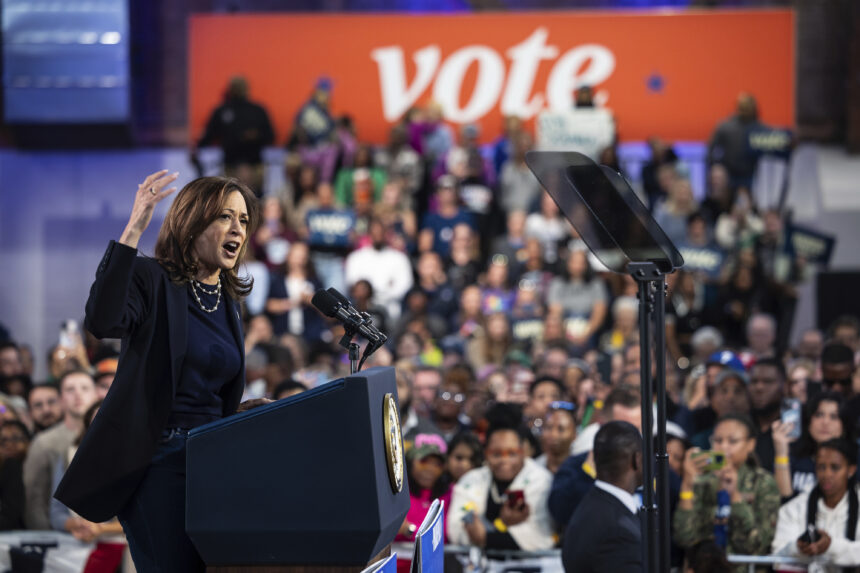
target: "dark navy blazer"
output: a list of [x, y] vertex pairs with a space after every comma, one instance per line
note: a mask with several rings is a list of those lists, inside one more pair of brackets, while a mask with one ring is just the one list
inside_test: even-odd
[[[187, 346], [188, 285], [171, 282], [166, 270], [154, 259], [137, 256], [137, 250], [112, 240], [98, 268], [86, 305], [85, 327], [98, 338], [122, 338], [122, 344], [116, 376], [110, 390], [55, 493], [55, 497], [74, 511], [91, 521], [100, 522], [111, 519], [125, 506], [145, 473], [170, 414]], [[225, 294], [222, 302], [227, 305], [231, 329], [240, 350], [241, 364], [238, 375], [222, 388], [223, 416], [229, 416], [237, 410], [245, 385], [243, 336], [238, 304]]]

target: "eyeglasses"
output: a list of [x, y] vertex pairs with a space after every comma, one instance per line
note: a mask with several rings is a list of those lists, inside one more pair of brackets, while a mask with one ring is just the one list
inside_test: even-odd
[[452, 401], [452, 400], [456, 403], [462, 403], [465, 398], [464, 394], [460, 393], [453, 393], [446, 391], [440, 394], [439, 397], [444, 401]]
[[512, 459], [517, 457], [522, 456], [523, 452], [522, 448], [498, 449], [493, 448], [487, 451], [486, 455], [488, 459], [500, 460], [507, 458]]

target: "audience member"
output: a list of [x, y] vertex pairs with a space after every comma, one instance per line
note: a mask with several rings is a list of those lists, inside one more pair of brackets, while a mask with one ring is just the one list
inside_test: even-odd
[[712, 539], [731, 554], [756, 555], [766, 554], [773, 538], [779, 499], [778, 487], [771, 474], [756, 465], [754, 454], [756, 442], [756, 430], [751, 421], [742, 416], [732, 414], [724, 417], [718, 422], [711, 440], [713, 451], [724, 456], [724, 467], [716, 469], [716, 464], [708, 466], [711, 456], [696, 456], [701, 451], [695, 447], [688, 451], [684, 463], [680, 499], [673, 520], [673, 537], [679, 545], [687, 549], [700, 541]]
[[447, 518], [448, 536], [452, 544], [473, 545], [488, 549], [508, 549], [532, 551], [551, 548], [554, 544], [552, 522], [547, 510], [546, 501], [552, 478], [549, 472], [524, 454], [526, 430], [518, 422], [519, 412], [499, 409], [492, 413], [497, 417], [487, 432], [485, 453], [487, 465], [467, 472], [455, 485]]
[[809, 491], [816, 485], [814, 455], [817, 448], [823, 443], [833, 439], [846, 438], [846, 424], [840, 412], [843, 400], [839, 393], [825, 392], [813, 397], [804, 408], [800, 436], [796, 441], [790, 438], [791, 426], [778, 420], [773, 423], [773, 435], [775, 455], [774, 473], [782, 498], [789, 499], [800, 493]]
[[815, 456], [815, 471], [818, 484], [811, 491], [802, 493], [784, 505], [779, 510], [772, 550], [775, 554], [811, 558], [810, 572], [836, 572], [860, 565], [860, 524], [858, 520], [858, 496], [860, 489], [853, 478], [857, 469], [857, 450], [855, 445], [840, 438], [819, 443]]
[[262, 189], [262, 149], [274, 142], [274, 134], [270, 120], [264, 107], [248, 99], [248, 82], [243, 76], [232, 77], [225, 93], [224, 102], [211, 113], [203, 134], [191, 152], [192, 162], [199, 164], [196, 149], [218, 143], [223, 151], [223, 161], [226, 175], [240, 179], [252, 188], [260, 196]]
[[110, 357], [101, 360], [95, 364], [94, 375], [98, 397], [99, 400], [103, 400], [107, 394], [112, 384], [115, 377], [118, 365], [118, 359], [114, 357]]
[[639, 504], [633, 494], [642, 484], [643, 465], [642, 452], [642, 438], [638, 429], [626, 422], [615, 421], [606, 423], [595, 436], [594, 447], [594, 460], [597, 479], [572, 516], [565, 530], [562, 555], [565, 572], [599, 572], [614, 571], [634, 573], [642, 570], [642, 540], [641, 523], [638, 516]]
[[535, 461], [547, 468], [551, 473], [555, 474], [564, 461], [570, 456], [572, 444], [576, 436], [577, 422], [575, 414], [575, 405], [571, 402], [555, 401], [549, 404], [543, 423], [540, 427], [540, 440], [543, 453]]
[[51, 384], [36, 385], [32, 387], [27, 397], [29, 413], [34, 425], [34, 433], [38, 433], [49, 428], [58, 422], [63, 415], [60, 397], [60, 393], [57, 387]]
[[0, 343], [0, 378], [9, 377], [19, 375], [24, 373], [24, 367], [20, 350], [17, 344], [10, 340]]
[[593, 339], [605, 320], [608, 307], [608, 293], [604, 282], [592, 272], [585, 250], [577, 249], [570, 253], [567, 260], [566, 273], [551, 282], [547, 296], [548, 312], [565, 317], [565, 328], [568, 341], [582, 353], [594, 343]]
[[467, 431], [463, 431], [454, 436], [450, 441], [448, 445], [448, 454], [446, 470], [450, 479], [452, 484], [457, 483], [463, 475], [470, 471], [483, 465], [483, 448], [478, 438], [474, 433]]
[[390, 246], [386, 236], [388, 231], [380, 219], [370, 219], [370, 234], [371, 244], [350, 253], [345, 260], [345, 282], [350, 287], [358, 281], [363, 279], [369, 281], [373, 288], [375, 303], [385, 308], [390, 316], [397, 317], [400, 313], [400, 304], [404, 296], [413, 285], [412, 266], [406, 254]]
[[417, 434], [413, 446], [406, 455], [406, 472], [410, 495], [410, 508], [394, 541], [414, 541], [416, 532], [427, 514], [433, 501], [439, 498], [444, 504], [444, 512], [442, 520], [444, 530], [445, 516], [450, 510], [452, 486], [445, 471], [448, 448], [444, 439], [437, 434]]
[[765, 358], [757, 361], [750, 370], [750, 399], [752, 419], [758, 429], [755, 451], [762, 468], [773, 473], [774, 448], [771, 425], [780, 418], [782, 402], [785, 396], [786, 376], [782, 362], [774, 358]]
[[92, 377], [87, 371], [68, 371], [59, 381], [60, 395], [63, 412], [62, 422], [37, 435], [30, 447], [23, 468], [23, 477], [26, 494], [26, 502], [25, 523], [29, 529], [50, 529], [50, 501], [53, 493], [52, 482], [55, 467], [61, 456], [65, 456], [69, 448], [80, 434], [84, 426], [83, 417], [87, 410], [97, 399], [96, 385]]

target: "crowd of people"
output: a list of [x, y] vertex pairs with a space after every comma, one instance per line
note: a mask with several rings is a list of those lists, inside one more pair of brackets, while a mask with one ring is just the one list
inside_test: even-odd
[[[247, 398], [284, 398], [348, 374], [350, 361], [338, 342], [343, 331], [311, 306], [312, 294], [321, 286], [341, 289], [390, 339], [367, 364], [395, 366], [412, 506], [397, 538], [409, 542], [434, 498], [446, 501], [445, 536], [451, 544], [529, 551], [563, 547], [565, 564], [578, 563], [576, 571], [641, 570], [637, 509], [641, 502], [641, 384], [639, 336], [637, 286], [631, 278], [607, 272], [593, 256], [524, 164], [535, 138], [517, 117], [506, 118], [499, 138], [481, 145], [479, 128], [468, 124], [455, 133], [436, 105], [410, 110], [378, 148], [361, 141], [348, 116], [334, 117], [328, 109], [332, 83], [322, 78], [297, 116], [287, 145], [286, 188], [260, 196], [262, 222], [250, 240], [244, 267], [255, 283], [244, 304]], [[742, 133], [758, 122], [754, 98], [740, 96], [737, 114], [717, 127], [710, 147], [706, 196], [697, 202], [684, 166], [668, 144], [655, 137], [640, 179], [649, 210], [677, 246], [719, 253], [717, 268], [691, 264], [668, 277], [666, 332], [673, 565], [699, 571], [730, 571], [726, 554], [808, 556], [810, 571], [860, 565], [856, 469], [860, 412], [860, 319], [843, 315], [824, 330], [809, 329], [790, 341], [799, 284], [811, 273], [804, 260], [784, 248], [784, 214], [772, 206], [757, 206], [750, 189], [755, 163], [745, 155]], [[27, 345], [6, 331], [0, 349], [0, 529], [60, 529], [86, 541], [115, 539], [117, 523], [93, 524], [57, 505], [51, 494], [116, 371], [117, 345], [82, 333], [75, 343], [55, 346], [48, 355], [48, 381], [33, 382], [34, 358]], [[246, 83], [234, 79], [224, 105], [214, 112], [199, 145], [223, 144], [226, 171], [262, 190], [260, 148], [272, 144], [273, 131], [263, 108], [249, 101]], [[589, 526], [613, 499], [621, 502], [622, 533], [596, 536]], [[614, 148], [600, 155], [620, 172]], [[783, 411], [801, 412], [793, 423]], [[595, 105], [586, 96], [577, 105]]]

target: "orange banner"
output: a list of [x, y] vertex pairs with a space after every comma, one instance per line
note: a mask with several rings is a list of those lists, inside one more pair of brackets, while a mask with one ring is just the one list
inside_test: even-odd
[[621, 140], [634, 141], [657, 135], [670, 140], [706, 140], [719, 120], [733, 113], [738, 92], [749, 91], [757, 97], [762, 121], [775, 126], [793, 126], [794, 95], [793, 12], [785, 10], [717, 12], [560, 12], [448, 15], [194, 15], [190, 21], [189, 101], [191, 138], [199, 137], [210, 112], [219, 104], [230, 76], [243, 75], [249, 79], [252, 99], [268, 107], [280, 144], [285, 141], [295, 116], [321, 75], [332, 79], [331, 113], [352, 115], [361, 139], [382, 144], [387, 139], [388, 129], [410, 107], [437, 100], [451, 124], [479, 123], [485, 142], [501, 134], [502, 115], [515, 114], [531, 121], [543, 109], [561, 110], [571, 108], [574, 88], [585, 83], [594, 87], [597, 99], [614, 112]]

